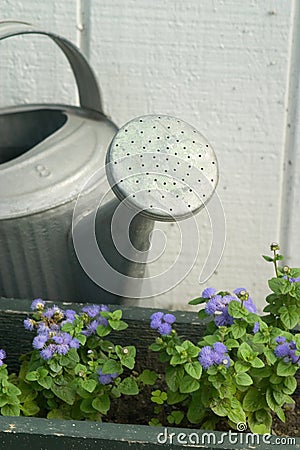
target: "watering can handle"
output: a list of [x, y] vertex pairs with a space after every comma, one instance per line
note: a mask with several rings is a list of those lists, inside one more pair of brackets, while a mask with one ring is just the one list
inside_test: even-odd
[[60, 48], [64, 53], [70, 64], [74, 74], [79, 92], [80, 104], [83, 108], [91, 109], [103, 113], [100, 92], [95, 76], [87, 61], [74, 44], [62, 37], [50, 32], [48, 32], [35, 28], [29, 23], [14, 21], [0, 21], [0, 40], [17, 35], [30, 34], [39, 34], [49, 36]]

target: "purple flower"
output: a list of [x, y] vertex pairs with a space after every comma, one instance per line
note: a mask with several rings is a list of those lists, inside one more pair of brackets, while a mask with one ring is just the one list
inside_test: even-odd
[[256, 334], [260, 329], [260, 324], [259, 322], [255, 322], [253, 329], [253, 334]]
[[227, 348], [224, 344], [220, 342], [215, 342], [217, 343], [213, 344], [213, 350], [218, 353], [227, 353]]
[[287, 343], [280, 344], [278, 345], [274, 351], [274, 352], [277, 357], [284, 357], [288, 356], [290, 351], [290, 347], [289, 343], [285, 342]]
[[56, 352], [56, 345], [54, 344], [50, 344], [40, 352], [40, 355], [42, 359], [47, 360], [51, 359]]
[[100, 310], [100, 305], [98, 305], [94, 304], [90, 306], [86, 306], [82, 308], [82, 311], [87, 314], [90, 318], [94, 318], [100, 313], [101, 309]]
[[53, 319], [55, 315], [56, 316], [61, 316], [62, 319], [64, 317], [64, 313], [60, 308], [55, 305], [51, 308], [49, 308], [44, 312], [43, 313], [43, 317], [47, 318], [49, 320]]
[[200, 363], [204, 369], [207, 369], [215, 363], [214, 357], [214, 353], [211, 347], [209, 346], [204, 346], [199, 353], [199, 355], [198, 359]]
[[64, 314], [65, 314], [65, 319], [64, 323], [73, 323], [75, 319], [76, 313], [76, 311], [69, 309], [67, 310], [66, 310]]
[[31, 305], [31, 308], [33, 311], [38, 310], [43, 310], [45, 306], [45, 302], [42, 299], [38, 298], [34, 300]]
[[48, 339], [48, 336], [45, 334], [41, 334], [34, 337], [32, 345], [34, 349], [35, 349], [39, 350], [43, 348], [46, 343]]
[[230, 359], [227, 353], [227, 348], [222, 342], [217, 342], [212, 347], [208, 346], [204, 346], [199, 353], [198, 359], [203, 368], [207, 369], [213, 365], [218, 365], [223, 364], [227, 369], [230, 365]]
[[204, 289], [201, 296], [203, 297], [201, 298], [209, 298], [209, 299], [215, 296], [216, 292], [216, 289], [211, 287]]
[[168, 335], [171, 333], [172, 329], [171, 325], [176, 321], [176, 317], [172, 314], [165, 314], [161, 312], [157, 312], [153, 314], [152, 314], [150, 318], [151, 319], [150, 326], [153, 329], [157, 329], [160, 334], [163, 335]]
[[296, 362], [299, 366], [300, 364], [300, 355], [296, 355], [297, 348], [296, 345], [295, 341], [288, 342], [287, 343], [285, 338], [280, 336], [278, 336], [275, 340], [278, 344], [274, 351], [275, 355], [279, 358], [283, 358], [284, 363], [285, 362], [291, 362], [295, 364]]
[[107, 374], [103, 374], [102, 371], [102, 369], [99, 369], [97, 373], [98, 373], [99, 376], [98, 379], [100, 383], [100, 384], [105, 385], [111, 383], [111, 381], [117, 377], [118, 375], [118, 373]]
[[82, 331], [82, 335], [83, 334], [88, 337], [96, 333], [98, 325], [98, 324], [97, 320], [93, 320], [90, 324], [87, 325], [86, 329]]
[[158, 331], [161, 335], [169, 335], [171, 333], [172, 329], [172, 328], [170, 324], [165, 322], [160, 325], [159, 324]]
[[5, 359], [7, 355], [6, 354], [5, 350], [1, 349], [0, 350], [0, 360], [1, 360]]
[[26, 330], [33, 331], [34, 329], [35, 324], [36, 322], [32, 319], [28, 318], [24, 320], [23, 325], [24, 323], [24, 327]]
[[228, 314], [228, 306], [223, 312], [215, 317], [215, 324], [220, 327], [221, 326], [225, 326], [232, 325], [234, 322], [234, 318]]
[[165, 314], [163, 318], [163, 320], [167, 323], [171, 325], [172, 324], [176, 321], [176, 317], [172, 314]]
[[65, 344], [58, 344], [60, 345], [56, 345], [56, 352], [61, 355], [66, 355], [68, 353], [69, 349], [69, 345]]
[[80, 347], [80, 343], [78, 339], [76, 338], [74, 338], [70, 341], [69, 346], [71, 348], [76, 348], [76, 349]]

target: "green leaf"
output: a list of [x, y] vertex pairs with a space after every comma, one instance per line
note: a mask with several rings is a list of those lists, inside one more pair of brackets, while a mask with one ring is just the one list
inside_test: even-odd
[[95, 409], [92, 404], [94, 399], [89, 396], [89, 397], [82, 400], [80, 404], [80, 409], [83, 413], [88, 414], [94, 413], [95, 411]]
[[200, 320], [208, 319], [206, 318], [208, 317], [207, 313], [206, 313], [204, 308], [202, 309], [199, 311], [198, 311], [197, 315]]
[[286, 363], [282, 360], [281, 359], [278, 363], [277, 367], [276, 372], [278, 376], [282, 376], [286, 377], [288, 376], [292, 376], [296, 373], [297, 369], [297, 367], [291, 363]]
[[260, 358], [256, 357], [254, 359], [249, 361], [252, 367], [257, 368], [263, 368], [265, 367], [264, 363]]
[[251, 370], [251, 374], [253, 377], [266, 378], [271, 376], [272, 372], [272, 368], [269, 366], [264, 366], [266, 367], [258, 368], [252, 368]]
[[271, 414], [265, 410], [263, 409], [262, 409], [252, 413], [249, 417], [248, 421], [249, 427], [252, 433], [263, 434], [269, 434], [271, 430], [272, 418]]
[[249, 363], [244, 362], [237, 360], [236, 362], [235, 360], [234, 366], [237, 373], [243, 372], [247, 372], [250, 368], [251, 367]]
[[126, 379], [125, 377], [119, 385], [118, 388], [121, 393], [127, 395], [136, 395], [139, 393], [139, 389], [137, 384], [134, 378], [130, 377], [127, 377]]
[[277, 406], [274, 411], [282, 422], [285, 422], [285, 415], [283, 409], [279, 406]]
[[108, 320], [109, 324], [113, 330], [120, 331], [124, 330], [128, 328], [128, 324], [123, 321], [118, 321]]
[[271, 257], [266, 255], [262, 255], [263, 258], [268, 262], [273, 262], [273, 258], [271, 258]]
[[73, 389], [72, 389], [67, 386], [61, 386], [54, 383], [53, 382], [51, 389], [54, 394], [60, 399], [64, 401], [66, 403], [70, 405], [73, 405], [75, 401], [76, 395]]
[[29, 402], [25, 402], [22, 406], [21, 409], [24, 416], [35, 416], [40, 410], [39, 406], [34, 402], [28, 401]]
[[219, 339], [217, 336], [213, 335], [207, 335], [209, 336], [204, 336], [203, 339], [207, 344], [212, 345], [220, 340]]
[[284, 294], [288, 293], [291, 289], [291, 283], [287, 280], [283, 278], [272, 278], [272, 279], [268, 281], [269, 286], [272, 291], [277, 294]]
[[199, 382], [193, 378], [189, 375], [185, 375], [182, 380], [180, 385], [179, 388], [180, 393], [190, 393], [196, 391], [200, 386]]
[[104, 374], [121, 373], [122, 371], [122, 367], [120, 362], [112, 359], [108, 359], [104, 364], [102, 368], [102, 373]]
[[80, 333], [78, 333], [77, 335], [76, 333], [76, 338], [77, 338], [81, 345], [82, 346], [84, 346], [86, 342], [87, 338], [86, 336]]
[[36, 381], [38, 378], [38, 373], [37, 371], [33, 371], [28, 373], [27, 374], [25, 378], [25, 379], [29, 381]]
[[248, 386], [254, 383], [251, 377], [246, 373], [238, 373], [235, 378], [237, 384], [243, 386]]
[[254, 356], [254, 353], [250, 346], [245, 342], [243, 342], [240, 346], [237, 353], [237, 356], [247, 362]]
[[249, 313], [243, 305], [242, 307], [242, 303], [234, 300], [230, 302], [228, 306], [228, 311], [229, 315], [235, 318], [246, 318]]
[[197, 298], [196, 298], [192, 300], [189, 301], [188, 304], [193, 305], [197, 305], [203, 303], [207, 301], [207, 298], [199, 297]]
[[269, 407], [271, 409], [274, 411], [277, 406], [277, 404], [273, 396], [273, 391], [271, 387], [268, 387], [266, 393], [266, 400]]
[[293, 394], [297, 387], [297, 381], [294, 377], [290, 376], [289, 376], [284, 379], [284, 384], [288, 390], [289, 392], [286, 393]]
[[254, 387], [250, 387], [247, 391], [243, 399], [243, 404], [242, 402], [243, 408], [246, 411], [254, 412], [258, 409], [263, 408], [267, 405], [266, 404], [264, 397], [260, 391], [256, 388]]
[[291, 305], [287, 306], [282, 306], [280, 307], [278, 312], [279, 312], [280, 319], [286, 328], [291, 329], [295, 327], [298, 323], [299, 316], [298, 313], [298, 308], [294, 305]]
[[182, 394], [178, 392], [179, 391], [174, 392], [170, 390], [168, 390], [167, 393], [167, 402], [169, 405], [173, 405], [177, 403], [181, 402], [185, 399], [187, 398], [187, 394]]
[[243, 321], [237, 321], [231, 325], [230, 330], [234, 339], [238, 339], [245, 335], [246, 333], [247, 323]]
[[224, 417], [228, 415], [230, 413], [231, 409], [231, 403], [230, 399], [226, 398], [222, 399], [213, 399], [213, 401], [211, 403], [211, 408], [214, 413], [219, 416]]
[[108, 394], [105, 394], [92, 400], [92, 407], [96, 410], [100, 412], [102, 414], [106, 415], [110, 408], [110, 399]]
[[145, 369], [139, 376], [138, 378], [143, 384], [148, 385], [154, 385], [158, 377], [158, 374], [155, 372], [148, 369]]
[[231, 338], [227, 339], [224, 343], [228, 349], [237, 348], [238, 348], [240, 344], [239, 343], [236, 339], [232, 339]]
[[104, 337], [108, 335], [109, 333], [110, 335], [111, 329], [113, 327], [105, 326], [100, 324], [99, 326], [98, 324], [97, 331], [97, 335], [101, 337]]
[[1, 415], [6, 416], [19, 416], [20, 414], [20, 407], [17, 405], [6, 404], [6, 405], [1, 408]]
[[111, 319], [117, 321], [119, 321], [122, 317], [122, 310], [115, 310], [115, 311], [111, 313]]
[[51, 359], [49, 363], [49, 366], [52, 372], [56, 373], [55, 374], [60, 372], [62, 370], [62, 366], [54, 359]]
[[280, 406], [282, 406], [285, 401], [286, 396], [285, 395], [283, 392], [279, 391], [273, 391], [273, 396], [276, 403]]
[[187, 374], [189, 374], [192, 378], [197, 379], [197, 380], [201, 378], [202, 371], [202, 367], [198, 361], [195, 361], [191, 363], [189, 362], [184, 365], [184, 368]]
[[177, 367], [173, 367], [169, 366], [168, 368], [167, 366], [165, 373], [165, 377], [167, 385], [171, 391], [176, 391], [179, 387], [181, 385], [184, 374], [184, 370], [182, 366]]
[[42, 378], [38, 380], [38, 384], [46, 389], [50, 389], [52, 384], [52, 378], [49, 376], [44, 377], [46, 378]]
[[87, 380], [82, 380], [82, 381], [81, 385], [83, 389], [90, 393], [92, 393], [95, 389], [97, 385], [97, 382], [93, 379], [85, 379]]
[[182, 421], [184, 417], [184, 413], [181, 411], [172, 411], [172, 413], [171, 414], [167, 416], [167, 419], [170, 424], [174, 424], [179, 425]]
[[228, 416], [229, 420], [236, 424], [239, 423], [246, 423], [246, 416], [241, 406], [239, 408], [235, 408], [230, 410], [228, 414]]
[[273, 351], [272, 350], [267, 348], [264, 352], [266, 359], [268, 363], [268, 364], [273, 365], [277, 360], [277, 359]]

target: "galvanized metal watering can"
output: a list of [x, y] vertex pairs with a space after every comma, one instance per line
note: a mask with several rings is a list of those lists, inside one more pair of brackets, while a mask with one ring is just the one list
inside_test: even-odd
[[[0, 110], [0, 296], [20, 298], [41, 297], [45, 299], [114, 303], [123, 302], [125, 297], [139, 297], [140, 282], [133, 290], [128, 289], [132, 279], [143, 279], [150, 242], [149, 238], [155, 220], [167, 221], [184, 219], [200, 210], [213, 193], [218, 180], [217, 163], [213, 150], [203, 136], [183, 121], [167, 116], [145, 116], [133, 120], [119, 130], [103, 113], [99, 90], [94, 74], [84, 57], [74, 45], [62, 37], [36, 29], [26, 23], [2, 22], [0, 26], [0, 40], [20, 34], [43, 34], [48, 36], [62, 49], [70, 64], [77, 83], [80, 101], [80, 107], [51, 104], [21, 105]], [[103, 195], [104, 200], [99, 208], [99, 195], [108, 191], [116, 195], [112, 200]], [[104, 166], [110, 189], [102, 170]], [[97, 282], [100, 273], [103, 281]]]

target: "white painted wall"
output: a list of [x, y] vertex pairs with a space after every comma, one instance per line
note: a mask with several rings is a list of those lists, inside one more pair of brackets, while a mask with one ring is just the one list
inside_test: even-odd
[[[192, 124], [208, 138], [217, 153], [220, 167], [220, 179], [218, 190], [225, 211], [227, 223], [227, 242], [221, 264], [208, 283], [221, 289], [233, 289], [244, 285], [251, 293], [254, 300], [262, 307], [268, 290], [266, 281], [272, 274], [272, 267], [262, 261], [260, 254], [268, 252], [270, 242], [279, 240], [293, 264], [300, 265], [299, 248], [299, 175], [300, 163], [299, 90], [300, 42], [299, 29], [300, 13], [299, 0], [151, 0], [55, 0], [49, 1], [27, 0], [0, 0], [0, 18], [24, 20], [63, 35], [81, 47], [95, 70], [101, 87], [106, 111], [119, 126], [139, 115], [154, 113], [175, 115]], [[0, 105], [39, 101], [75, 103], [75, 88], [70, 71], [66, 66], [64, 58], [53, 45], [40, 37], [28, 37], [8, 40], [0, 44]], [[199, 286], [198, 277], [209, 246], [210, 235], [208, 219], [204, 211], [197, 218], [201, 231], [201, 249], [197, 263], [187, 278], [179, 286], [157, 299], [148, 300], [141, 304], [186, 309], [187, 300], [199, 295], [204, 286]], [[168, 236], [168, 249], [158, 267], [150, 267], [151, 274], [169, 266], [177, 250], [176, 225], [164, 224], [163, 228]]]

